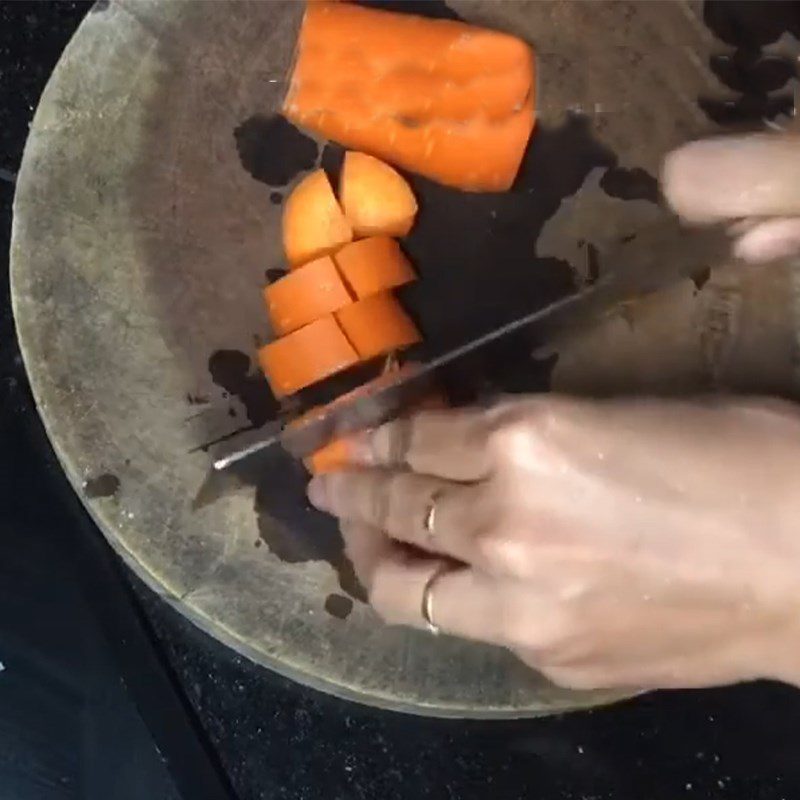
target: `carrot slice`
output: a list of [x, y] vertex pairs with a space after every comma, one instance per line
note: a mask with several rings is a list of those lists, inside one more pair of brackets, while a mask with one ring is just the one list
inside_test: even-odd
[[389, 165], [365, 153], [350, 151], [345, 156], [340, 185], [340, 198], [345, 215], [358, 236], [372, 236], [377, 235], [404, 236], [411, 230], [418, 207], [413, 192], [405, 179]]
[[342, 276], [356, 297], [362, 299], [377, 293], [398, 287], [415, 280], [416, 276], [410, 263], [395, 240], [386, 236], [378, 236], [357, 241], [346, 245], [333, 256]]
[[284, 250], [291, 266], [295, 267], [323, 255], [329, 254], [353, 239], [353, 232], [338, 203], [324, 170], [317, 170], [304, 178], [289, 195], [285, 203], [282, 221]]
[[396, 298], [388, 291], [365, 298], [336, 312], [336, 317], [344, 333], [362, 359], [370, 359], [414, 344], [421, 341], [421, 335]]
[[284, 335], [337, 310], [351, 303], [352, 298], [331, 257], [323, 256], [300, 267], [264, 288], [264, 297], [274, 332], [278, 336]]
[[532, 49], [515, 37], [449, 20], [435, 20], [348, 4], [323, 2], [308, 5], [298, 41], [298, 54], [282, 112], [293, 122], [344, 145], [367, 152], [449, 185], [472, 191], [504, 191], [512, 184], [534, 125], [535, 70]]
[[359, 355], [347, 339], [333, 315], [327, 315], [263, 347], [258, 352], [260, 365], [276, 398], [282, 398], [358, 363]]

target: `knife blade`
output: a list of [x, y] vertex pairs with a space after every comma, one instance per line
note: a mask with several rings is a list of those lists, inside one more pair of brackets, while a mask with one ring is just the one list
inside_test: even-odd
[[598, 321], [624, 303], [658, 292], [709, 267], [733, 261], [729, 236], [721, 225], [702, 228], [685, 228], [675, 216], [667, 215], [631, 239], [618, 244], [602, 256], [607, 272], [591, 286], [514, 320], [422, 364], [407, 364], [397, 372], [385, 374], [367, 389], [340, 398], [319, 411], [283, 427], [255, 433], [253, 441], [241, 443], [234, 449], [213, 454], [214, 469], [220, 471], [249, 459], [279, 444], [295, 457], [305, 457], [335, 437], [378, 425], [399, 414], [433, 386], [437, 375], [445, 368], [468, 357], [513, 334], [524, 330], [543, 342], [551, 341], [555, 336], [574, 333]]

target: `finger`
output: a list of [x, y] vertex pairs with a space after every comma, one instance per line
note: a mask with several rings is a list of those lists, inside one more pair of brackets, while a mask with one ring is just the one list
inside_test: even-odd
[[[504, 608], [504, 595], [496, 581], [485, 574], [468, 567], [458, 567], [434, 577], [431, 589], [431, 620], [445, 633], [495, 644], [505, 644], [503, 619], [506, 615]], [[426, 628], [422, 605], [426, 585], [442, 566], [442, 562], [437, 559], [411, 557], [406, 553], [396, 553], [380, 562], [373, 576], [370, 601], [382, 618], [390, 623]]]
[[345, 548], [345, 553], [351, 562], [355, 573], [364, 588], [369, 592], [371, 588], [374, 575], [378, 565], [384, 559], [394, 557], [394, 551], [400, 547], [388, 537], [385, 533], [362, 522], [350, 520], [342, 520], [339, 525]]
[[739, 238], [734, 247], [734, 252], [737, 257], [755, 263], [763, 263], [795, 256], [800, 252], [800, 218], [778, 218], [758, 223]]
[[800, 213], [800, 144], [795, 136], [770, 134], [756, 134], [748, 136], [720, 137], [691, 143], [669, 154], [665, 160], [662, 172], [663, 191], [672, 208], [687, 221], [701, 223], [750, 216], [792, 216]]
[[408, 472], [365, 470], [332, 473], [315, 477], [309, 485], [309, 498], [316, 507], [342, 519], [356, 521], [386, 532], [394, 539], [434, 553], [445, 555], [466, 562], [473, 562], [475, 535], [485, 514], [480, 486], [466, 486]]
[[374, 430], [356, 435], [354, 446], [354, 462], [364, 466], [407, 467], [416, 472], [456, 481], [476, 481], [488, 476], [491, 467], [487, 445], [488, 430], [485, 411], [478, 409], [434, 410], [420, 412], [412, 416], [391, 421]]

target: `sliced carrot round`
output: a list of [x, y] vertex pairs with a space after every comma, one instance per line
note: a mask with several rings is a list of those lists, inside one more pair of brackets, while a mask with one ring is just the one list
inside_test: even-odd
[[258, 351], [259, 363], [276, 398], [284, 397], [322, 380], [359, 362], [359, 356], [332, 315], [327, 315], [263, 347]]
[[421, 341], [420, 333], [397, 299], [392, 293], [385, 292], [367, 297], [336, 312], [336, 317], [347, 338], [361, 357], [365, 360], [389, 353], [412, 345]]
[[362, 299], [377, 293], [398, 287], [415, 280], [416, 276], [410, 263], [395, 240], [385, 235], [359, 240], [346, 245], [334, 254], [334, 259], [344, 280], [357, 299]]
[[327, 176], [323, 170], [317, 170], [304, 178], [292, 191], [285, 202], [282, 221], [284, 251], [291, 266], [296, 267], [318, 257], [332, 252], [353, 239], [353, 230], [337, 201]]
[[411, 230], [418, 207], [414, 195], [407, 181], [392, 167], [378, 159], [364, 153], [350, 151], [345, 156], [340, 185], [340, 196], [345, 215], [358, 236], [373, 236], [377, 235], [404, 236]]
[[337, 310], [351, 303], [353, 299], [332, 258], [328, 256], [323, 256], [295, 269], [287, 275], [264, 288], [264, 297], [274, 332], [278, 336], [282, 336]]

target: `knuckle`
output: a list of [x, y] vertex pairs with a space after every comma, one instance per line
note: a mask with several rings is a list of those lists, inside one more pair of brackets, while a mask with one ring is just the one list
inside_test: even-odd
[[493, 571], [520, 577], [529, 576], [534, 566], [534, 557], [530, 543], [513, 532], [511, 528], [503, 525], [493, 525], [478, 531], [475, 538], [475, 546], [476, 552], [483, 563]]

